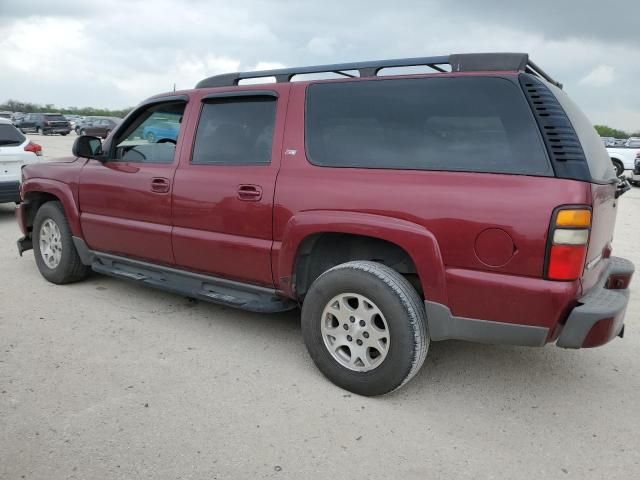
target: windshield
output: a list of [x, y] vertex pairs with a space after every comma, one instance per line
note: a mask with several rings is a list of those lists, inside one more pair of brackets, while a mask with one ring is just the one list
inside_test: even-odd
[[7, 124], [0, 124], [0, 145], [5, 146], [18, 146], [24, 142], [25, 138], [13, 125]]

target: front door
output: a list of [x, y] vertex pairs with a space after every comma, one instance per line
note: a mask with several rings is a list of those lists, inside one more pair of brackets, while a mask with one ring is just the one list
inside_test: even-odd
[[271, 267], [272, 229], [272, 214], [275, 183], [280, 161], [281, 140], [288, 90], [288, 86], [272, 86], [273, 90], [248, 91], [208, 95], [203, 98], [193, 146], [184, 149], [179, 167], [175, 176], [173, 195], [173, 243], [176, 265], [180, 267], [265, 286], [273, 286]]
[[151, 142], [145, 138], [143, 132], [152, 125], [171, 121], [179, 131], [186, 104], [186, 99], [173, 100], [161, 101], [142, 107], [125, 121], [111, 141], [105, 143], [104, 161], [90, 160], [82, 170], [79, 187], [80, 220], [85, 241], [91, 249], [171, 265], [174, 261], [171, 244], [171, 196], [175, 171], [182, 140], [178, 134], [172, 139], [163, 139]]

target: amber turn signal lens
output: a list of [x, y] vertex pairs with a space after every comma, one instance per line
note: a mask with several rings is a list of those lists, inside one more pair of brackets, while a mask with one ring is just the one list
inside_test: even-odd
[[591, 227], [591, 211], [586, 209], [571, 209], [569, 210], [562, 210], [558, 212], [556, 219], [556, 226], [563, 227]]

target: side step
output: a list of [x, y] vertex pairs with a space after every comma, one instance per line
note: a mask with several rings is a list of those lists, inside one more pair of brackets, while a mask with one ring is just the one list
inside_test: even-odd
[[276, 290], [225, 279], [181, 270], [100, 252], [90, 251], [82, 239], [74, 237], [74, 243], [83, 262], [88, 265], [95, 271], [102, 274], [134, 281], [153, 287], [205, 301], [221, 304], [253, 312], [272, 313], [290, 310], [298, 306], [295, 302], [289, 299], [278, 295]]

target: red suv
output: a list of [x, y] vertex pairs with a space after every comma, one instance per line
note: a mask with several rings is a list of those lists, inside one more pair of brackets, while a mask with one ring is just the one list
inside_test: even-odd
[[[463, 54], [227, 74], [204, 79], [193, 90], [156, 95], [139, 105], [104, 141], [82, 135], [73, 146], [74, 158], [25, 167], [17, 216], [24, 237], [17, 242], [20, 252], [33, 247], [38, 268], [47, 280], [60, 284], [84, 279], [91, 270], [192, 297], [258, 312], [277, 312], [302, 306], [302, 337], [319, 370], [339, 386], [362, 395], [385, 394], [405, 384], [422, 366], [430, 341], [451, 339], [532, 346], [553, 342], [567, 348], [595, 347], [622, 335], [633, 264], [610, 253], [619, 195], [629, 187], [616, 178], [604, 146], [591, 124], [553, 79], [522, 54]], [[161, 123], [175, 125], [175, 137], [147, 139], [144, 128]], [[423, 66], [433, 73], [407, 74], [385, 68]], [[273, 77], [276, 83], [242, 84], [243, 79]], [[303, 75], [323, 72], [323, 79], [310, 80]]]

